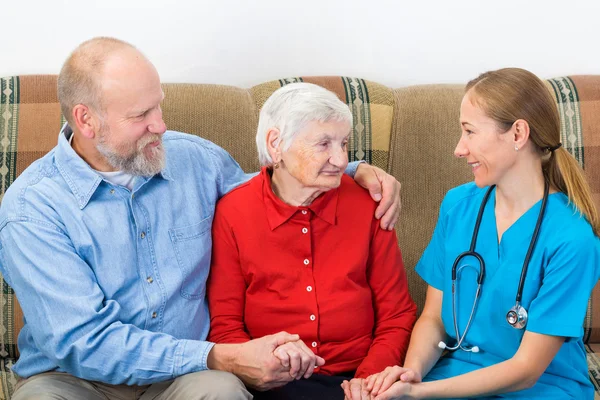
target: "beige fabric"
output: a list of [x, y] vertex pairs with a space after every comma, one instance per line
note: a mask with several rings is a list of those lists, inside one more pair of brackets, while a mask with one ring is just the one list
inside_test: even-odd
[[112, 385], [80, 379], [66, 373], [54, 372], [43, 373], [20, 381], [13, 396], [13, 400], [44, 399], [57, 399], [124, 400], [247, 400], [253, 397], [247, 390], [242, 382], [234, 375], [227, 372], [208, 370], [181, 376], [174, 380], [144, 386]]
[[163, 84], [165, 99], [162, 106], [164, 118], [168, 129], [195, 134], [215, 143], [227, 150], [246, 172], [258, 171], [259, 166], [255, 140], [257, 121], [257, 113], [254, 102], [247, 90], [229, 86], [215, 85], [169, 84]]
[[453, 155], [453, 149], [460, 135], [459, 112], [464, 87], [459, 85], [429, 85], [394, 89], [395, 101], [394, 120], [390, 154], [389, 172], [402, 182], [402, 210], [397, 227], [398, 238], [408, 276], [410, 292], [421, 313], [425, 299], [426, 286], [414, 270], [415, 266], [431, 237], [443, 197], [449, 189], [472, 179], [470, 172], [463, 161], [456, 159]]

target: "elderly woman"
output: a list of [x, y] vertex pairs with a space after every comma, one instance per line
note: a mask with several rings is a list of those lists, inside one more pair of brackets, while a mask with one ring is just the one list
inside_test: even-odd
[[583, 323], [589, 297], [600, 273], [600, 222], [590, 189], [577, 162], [560, 143], [560, 121], [555, 103], [543, 82], [530, 72], [521, 69], [509, 68], [483, 74], [469, 83], [461, 105], [460, 120], [463, 131], [454, 153], [465, 160], [474, 175], [474, 182], [450, 190], [442, 203], [438, 222], [431, 241], [417, 266], [417, 271], [429, 285], [424, 311], [416, 324], [404, 365], [389, 368], [369, 378], [368, 389], [376, 400], [449, 398], [592, 399], [594, 391], [589, 379], [583, 340]]
[[[290, 383], [281, 388], [254, 396], [261, 398], [345, 398], [339, 384], [346, 378], [360, 384], [368, 375], [403, 361], [416, 315], [416, 307], [409, 294], [401, 255], [394, 231], [382, 230], [374, 214], [376, 205], [367, 192], [343, 174], [348, 161], [347, 146], [352, 124], [352, 116], [347, 106], [332, 93], [318, 86], [306, 83], [295, 83], [280, 88], [267, 100], [261, 112], [257, 135], [259, 159], [263, 167], [259, 175], [223, 197], [217, 206], [213, 226], [213, 254], [208, 289], [211, 323], [209, 340], [219, 343], [240, 343], [283, 330], [300, 335], [301, 342], [285, 344], [274, 350], [282, 365], [290, 369]], [[312, 351], [318, 356], [316, 365], [303, 362]]]

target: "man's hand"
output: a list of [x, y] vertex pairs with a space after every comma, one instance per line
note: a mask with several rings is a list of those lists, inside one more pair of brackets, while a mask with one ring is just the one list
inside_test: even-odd
[[288, 342], [276, 348], [274, 352], [275, 356], [279, 359], [282, 365], [287, 369], [289, 369], [289, 373], [292, 378], [297, 380], [303, 377], [306, 379], [311, 376], [316, 366], [321, 366], [325, 364], [325, 360], [321, 357], [317, 356], [305, 345], [303, 341], [299, 340], [294, 342]]
[[360, 163], [357, 169], [354, 178], [359, 185], [368, 190], [371, 196], [375, 201], [380, 202], [375, 212], [375, 218], [380, 219], [381, 229], [392, 230], [398, 219], [401, 207], [400, 194], [400, 189], [401, 185], [393, 176], [388, 174], [380, 168], [372, 166], [366, 163]]
[[345, 396], [344, 400], [371, 400], [372, 398], [370, 392], [367, 387], [365, 379], [359, 378], [355, 378], [348, 381], [345, 379], [341, 385]]
[[[384, 371], [370, 376], [366, 379], [367, 390], [372, 394], [373, 398], [387, 391], [395, 382], [399, 381], [409, 383], [420, 383], [422, 378], [420, 374], [412, 369], [398, 366], [392, 366], [386, 368]], [[401, 385], [397, 385], [399, 390], [405, 388]]]
[[283, 366], [280, 360], [274, 354], [275, 349], [287, 343], [299, 341], [299, 336], [290, 334], [286, 332], [279, 333], [252, 340], [242, 344], [217, 344], [213, 347], [208, 356], [207, 364], [210, 369], [222, 370], [233, 373], [247, 385], [260, 391], [264, 391], [282, 386], [294, 379], [289, 372], [289, 368]]

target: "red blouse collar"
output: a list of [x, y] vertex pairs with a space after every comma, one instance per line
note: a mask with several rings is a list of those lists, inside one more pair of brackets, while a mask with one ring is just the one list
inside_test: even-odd
[[262, 167], [261, 171], [258, 177], [258, 186], [261, 192], [262, 198], [266, 208], [269, 225], [272, 231], [273, 230], [284, 223], [297, 213], [305, 210], [309, 210], [317, 216], [332, 225], [336, 225], [336, 215], [339, 191], [339, 187], [328, 191], [319, 196], [308, 206], [295, 207], [287, 204], [274, 194], [271, 184], [271, 177], [267, 167]]

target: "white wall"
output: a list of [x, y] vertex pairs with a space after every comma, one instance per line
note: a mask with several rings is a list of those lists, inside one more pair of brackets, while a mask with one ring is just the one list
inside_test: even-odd
[[164, 82], [193, 82], [226, 84], [247, 87], [268, 80], [297, 75], [345, 75], [366, 78], [394, 87], [424, 83], [465, 82], [483, 71], [508, 66], [517, 66], [529, 69], [544, 78], [569, 74], [600, 74], [600, 0], [520, 0], [393, 1], [365, 0], [253, 0], [172, 0], [168, 6], [167, 1], [145, 0], [53, 0], [0, 0], [0, 76], [23, 74], [58, 73], [63, 60], [78, 43], [97, 35], [113, 36], [129, 41], [140, 48], [154, 62]]

